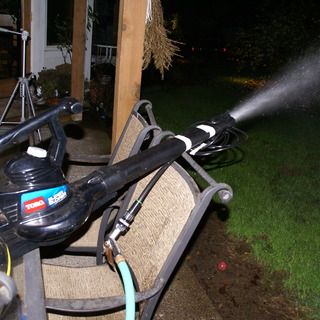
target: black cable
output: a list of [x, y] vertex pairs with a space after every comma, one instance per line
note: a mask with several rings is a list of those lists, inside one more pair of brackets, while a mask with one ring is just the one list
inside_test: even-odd
[[[227, 128], [221, 132], [217, 135], [215, 135], [211, 138], [205, 142], [206, 145], [195, 153], [192, 153], [193, 156], [205, 157], [214, 155], [222, 151], [233, 148], [238, 147], [242, 140], [247, 139], [247, 135], [241, 130], [232, 126], [231, 128]], [[202, 122], [202, 124], [214, 127], [214, 122]]]
[[0, 264], [0, 268], [9, 276], [11, 272], [11, 260], [10, 253], [8, 249], [8, 247], [2, 238], [0, 238], [0, 252], [1, 260], [4, 263]]

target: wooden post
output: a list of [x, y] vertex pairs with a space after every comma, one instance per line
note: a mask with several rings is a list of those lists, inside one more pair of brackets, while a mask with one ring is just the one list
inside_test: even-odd
[[131, 1], [133, 0], [120, 0], [119, 11], [118, 39], [117, 44], [117, 53], [116, 72], [115, 83], [114, 106], [113, 117], [112, 140], [112, 147], [113, 149], [122, 131], [134, 104], [139, 100], [140, 96], [143, 50], [144, 41], [147, 0]]
[[[84, 72], [85, 54], [86, 32], [87, 0], [78, 0], [74, 2], [73, 25], [72, 55], [72, 60], [71, 83], [71, 96], [83, 103], [84, 97]], [[82, 120], [82, 114], [72, 115], [73, 120], [78, 121]]]

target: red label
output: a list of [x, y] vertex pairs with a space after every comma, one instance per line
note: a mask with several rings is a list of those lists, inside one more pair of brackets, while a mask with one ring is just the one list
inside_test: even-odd
[[46, 204], [44, 199], [43, 197], [39, 197], [28, 201], [24, 202], [24, 212], [30, 214], [32, 213], [46, 208]]

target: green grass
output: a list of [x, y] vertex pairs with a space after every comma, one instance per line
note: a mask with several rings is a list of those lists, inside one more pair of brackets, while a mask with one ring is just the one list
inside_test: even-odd
[[[247, 124], [245, 129], [250, 139], [242, 146], [243, 158], [241, 162], [227, 167], [217, 168], [215, 159], [206, 163], [205, 168], [216, 180], [228, 183], [234, 190], [234, 198], [230, 205], [230, 217], [228, 223], [228, 232], [248, 240], [258, 260], [273, 270], [283, 271], [286, 275], [285, 286], [299, 298], [301, 302], [313, 309], [313, 319], [320, 319], [320, 199], [319, 195], [320, 183], [320, 133], [319, 116], [300, 110], [293, 110]], [[217, 82], [209, 86], [199, 86], [175, 88], [164, 90], [156, 89], [144, 91], [144, 96], [153, 102], [156, 115], [161, 126], [176, 132], [180, 132], [193, 122], [206, 119], [231, 108], [244, 96], [238, 87]]]

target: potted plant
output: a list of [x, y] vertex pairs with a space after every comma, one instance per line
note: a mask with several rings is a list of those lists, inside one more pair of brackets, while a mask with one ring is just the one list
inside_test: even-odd
[[62, 64], [57, 66], [53, 69], [43, 69], [39, 74], [37, 81], [37, 85], [41, 92], [42, 97], [45, 99], [47, 104], [56, 104], [61, 97], [69, 96], [71, 89], [71, 64]]

